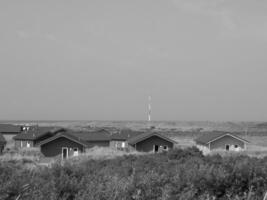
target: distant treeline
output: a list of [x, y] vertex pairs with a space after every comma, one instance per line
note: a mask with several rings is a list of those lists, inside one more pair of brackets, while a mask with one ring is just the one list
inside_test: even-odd
[[27, 160], [20, 162], [4, 162], [0, 163], [0, 200], [14, 199], [20, 195], [20, 199], [27, 200], [37, 199], [42, 200], [135, 200], [210, 200], [214, 199], [227, 200], [263, 200], [264, 193], [267, 191], [267, 158], [253, 158], [242, 155], [228, 156], [222, 157], [219, 155], [203, 156], [197, 148], [193, 147], [186, 150], [176, 149], [166, 153], [141, 155], [129, 155], [113, 159], [97, 160], [71, 160], [62, 165], [58, 163], [49, 168], [45, 167], [27, 168]]

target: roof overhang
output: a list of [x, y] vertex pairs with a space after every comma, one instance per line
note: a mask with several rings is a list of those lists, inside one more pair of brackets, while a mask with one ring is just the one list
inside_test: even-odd
[[69, 135], [63, 135], [59, 134], [61, 135], [56, 135], [45, 140], [39, 143], [38, 142], [38, 146], [40, 146], [40, 147], [59, 138], [63, 138], [62, 137], [70, 140], [82, 145], [82, 146], [86, 147], [88, 145], [83, 142], [68, 136]]
[[133, 137], [132, 140], [133, 140], [135, 141], [131, 142], [131, 140], [132, 139], [128, 140], [129, 144], [132, 144], [133, 145], [145, 140], [151, 137], [156, 136], [161, 138], [174, 144], [177, 144], [177, 142], [167, 137], [160, 134], [153, 132], [155, 133], [151, 133], [143, 137], [141, 137], [135, 140], [134, 139]]
[[206, 143], [207, 144], [209, 144], [217, 140], [226, 136], [229, 136], [241, 141], [245, 143], [249, 143], [250, 142], [246, 140], [234, 135], [230, 133], [227, 133], [222, 135], [218, 137], [217, 137]]

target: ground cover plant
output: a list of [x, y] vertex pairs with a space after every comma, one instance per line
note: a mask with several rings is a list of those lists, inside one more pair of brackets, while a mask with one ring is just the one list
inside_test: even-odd
[[230, 155], [221, 156], [217, 154], [205, 156], [195, 147], [185, 149], [176, 149], [168, 152], [157, 154], [133, 155], [126, 155], [109, 159], [71, 159], [63, 163], [59, 162], [54, 164], [50, 167], [41, 167], [30, 168], [24, 167], [24, 163], [13, 161], [12, 162], [4, 161], [0, 162], [0, 199], [16, 199], [20, 194], [20, 199], [31, 200], [29, 199], [52, 200], [103, 200], [107, 199], [122, 200], [148, 200], [153, 199], [162, 200], [210, 200], [214, 199], [223, 200], [263, 200], [264, 195], [267, 190], [267, 157], [261, 158], [256, 158], [243, 155]]

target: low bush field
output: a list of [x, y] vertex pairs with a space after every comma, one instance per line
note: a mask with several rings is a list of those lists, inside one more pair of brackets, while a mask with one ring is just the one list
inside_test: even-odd
[[30, 200], [34, 199], [43, 200], [111, 200], [213, 200], [263, 200], [263, 196], [267, 189], [267, 158], [255, 158], [243, 155], [221, 156], [217, 154], [205, 156], [196, 148], [192, 147], [187, 149], [176, 149], [171, 151], [158, 154], [124, 155], [117, 157], [106, 159], [92, 159], [92, 157], [84, 157], [78, 163], [71, 159], [63, 163], [56, 163], [49, 167], [38, 167], [30, 169], [14, 162], [8, 162], [4, 161], [0, 162], [0, 199], [14, 199], [20, 195], [20, 199]]

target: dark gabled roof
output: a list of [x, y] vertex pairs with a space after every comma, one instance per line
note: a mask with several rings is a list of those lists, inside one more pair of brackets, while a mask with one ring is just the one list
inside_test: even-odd
[[39, 146], [41, 146], [57, 139], [63, 137], [73, 141], [80, 144], [85, 147], [89, 146], [88, 145], [88, 143], [82, 139], [76, 136], [76, 134], [71, 132], [60, 132], [55, 135], [45, 140], [41, 141], [38, 145]]
[[1, 145], [2, 143], [6, 143], [6, 141], [2, 134], [0, 132], [0, 141]]
[[159, 133], [155, 132], [150, 132], [151, 131], [138, 135], [135, 137], [130, 138], [128, 141], [129, 144], [133, 145], [149, 138], [153, 136], [157, 136], [163, 139], [175, 144], [176, 142], [177, 144], [177, 142]]
[[20, 134], [12, 138], [15, 140], [36, 140], [47, 134], [51, 134], [51, 136], [55, 134], [59, 131], [63, 129], [55, 127], [44, 127], [34, 126], [36, 127], [31, 127], [29, 131], [24, 131]]
[[89, 142], [98, 141], [110, 141], [110, 133], [107, 131], [103, 129], [94, 131], [86, 132], [77, 132], [72, 134], [75, 135], [75, 136], [80, 138], [85, 141]]
[[20, 133], [21, 131], [21, 126], [10, 124], [0, 124], [0, 132], [3, 133]]
[[223, 137], [226, 135], [227, 135], [242, 141], [248, 143], [248, 141], [239, 137], [232, 133], [227, 132], [213, 131], [215, 132], [211, 132], [205, 133], [205, 134], [201, 136], [196, 139], [195, 140], [196, 143], [203, 144], [207, 144]]
[[111, 140], [125, 140], [125, 141], [129, 139], [137, 136], [141, 134], [143, 134], [143, 132], [138, 131], [134, 131], [130, 129], [124, 129], [119, 132], [111, 135]]

